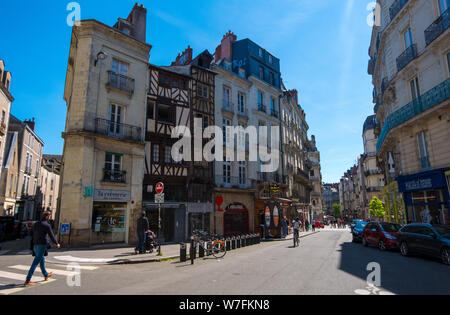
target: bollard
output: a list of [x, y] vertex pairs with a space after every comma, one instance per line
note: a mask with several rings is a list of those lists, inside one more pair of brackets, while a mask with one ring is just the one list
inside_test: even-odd
[[256, 235], [258, 236], [257, 239], [257, 244], [260, 244], [261, 242], [261, 234]]
[[236, 248], [236, 239], [234, 236], [232, 239], [232, 250], [235, 250]]
[[244, 235], [242, 238], [242, 247], [244, 247], [248, 246], [247, 241], [248, 243], [247, 235]]
[[227, 238], [226, 243], [226, 251], [230, 251], [231, 249], [231, 242], [230, 238]]
[[186, 262], [187, 260], [186, 244], [182, 243], [180, 243], [180, 262]]
[[253, 233], [251, 236], [251, 241], [250, 245], [253, 246], [255, 243], [255, 236]]
[[[205, 256], [205, 251], [203, 246], [200, 245], [202, 245], [200, 242], [199, 246], [200, 244], [199, 249], [199, 258], [204, 258]], [[204, 241], [203, 244], [204, 246]]]
[[196, 249], [195, 251], [195, 243], [193, 237], [191, 240], [190, 257], [191, 261], [191, 265], [195, 264], [194, 263]]
[[242, 244], [241, 241], [241, 236], [238, 236], [237, 239], [237, 248], [240, 249]]

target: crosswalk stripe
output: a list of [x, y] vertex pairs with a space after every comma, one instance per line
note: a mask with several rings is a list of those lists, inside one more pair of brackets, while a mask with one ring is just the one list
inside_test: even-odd
[[25, 251], [21, 251], [16, 254], [18, 255], [30, 255], [33, 253], [29, 250]]
[[[25, 282], [26, 278], [26, 275], [19, 274], [2, 271], [0, 271], [0, 278], [5, 278], [22, 281]], [[33, 277], [32, 281], [36, 282], [40, 282], [46, 280], [42, 277]]]
[[[46, 268], [47, 272], [52, 273], [54, 273], [55, 275], [68, 276], [72, 276], [77, 275], [80, 273], [73, 271], [62, 270], [52, 269]], [[17, 265], [15, 266], [11, 266], [8, 268], [15, 269], [24, 271], [28, 271], [30, 267], [28, 266], [21, 265]]]
[[[26, 289], [28, 289], [27, 288], [21, 285], [0, 285], [0, 295], [9, 295], [20, 292]], [[50, 283], [57, 280], [54, 279], [51, 279], [47, 281], [44, 283], [46, 284]], [[41, 282], [42, 283], [37, 283], [37, 286], [44, 284]], [[4, 288], [1, 287], [3, 286]]]

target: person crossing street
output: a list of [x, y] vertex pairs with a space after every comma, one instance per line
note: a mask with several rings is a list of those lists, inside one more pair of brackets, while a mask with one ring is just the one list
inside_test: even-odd
[[45, 258], [48, 254], [48, 249], [51, 248], [50, 241], [52, 241], [57, 247], [59, 250], [60, 245], [56, 239], [52, 229], [48, 221], [51, 215], [50, 212], [44, 212], [41, 221], [34, 224], [32, 230], [32, 237], [31, 248], [35, 257], [31, 266], [28, 273], [24, 286], [26, 287], [36, 285], [31, 280], [36, 268], [39, 264], [42, 273], [46, 281], [53, 276], [53, 273], [47, 273], [45, 266]]

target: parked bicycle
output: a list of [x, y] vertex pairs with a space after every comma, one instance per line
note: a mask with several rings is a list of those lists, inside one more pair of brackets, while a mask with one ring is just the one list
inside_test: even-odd
[[226, 249], [225, 242], [222, 238], [217, 235], [211, 234], [207, 232], [203, 231], [195, 230], [192, 235], [196, 249], [198, 246], [203, 248], [203, 249], [208, 255], [212, 255], [216, 258], [222, 258], [227, 254]]

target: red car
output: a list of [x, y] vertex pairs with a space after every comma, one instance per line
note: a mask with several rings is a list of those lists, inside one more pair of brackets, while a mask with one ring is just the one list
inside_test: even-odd
[[398, 249], [397, 242], [398, 232], [401, 227], [399, 224], [391, 223], [387, 223], [373, 222], [368, 224], [364, 227], [362, 238], [362, 242], [364, 246], [374, 245], [378, 247], [381, 251], [392, 249]]
[[315, 228], [320, 228], [324, 229], [325, 226], [324, 225], [321, 221], [315, 221]]

